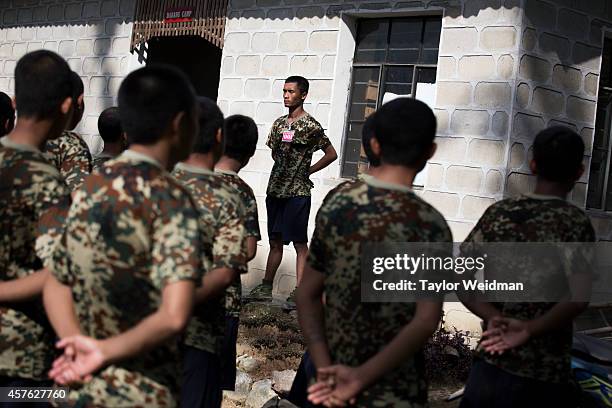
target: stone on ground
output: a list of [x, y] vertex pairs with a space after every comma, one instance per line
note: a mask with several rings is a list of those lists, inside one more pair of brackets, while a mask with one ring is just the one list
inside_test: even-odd
[[272, 389], [272, 381], [269, 379], [254, 382], [246, 400], [246, 404], [247, 408], [259, 408], [263, 407], [266, 403], [272, 399], [277, 399], [278, 397], [276, 393]]
[[274, 390], [282, 394], [289, 393], [297, 371], [291, 370], [285, 370], [281, 371], [272, 371], [272, 381]]
[[235, 391], [225, 391], [224, 396], [230, 400], [244, 403], [246, 400], [250, 391], [253, 380], [249, 375], [242, 371], [238, 370], [236, 377]]

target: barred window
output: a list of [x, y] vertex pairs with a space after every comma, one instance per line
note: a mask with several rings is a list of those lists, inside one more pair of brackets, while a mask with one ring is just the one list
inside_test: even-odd
[[425, 91], [427, 84], [435, 84], [441, 28], [441, 17], [407, 17], [405, 18], [386, 18], [366, 19], [358, 20], [356, 44], [352, 74], [349, 111], [348, 109], [342, 164], [342, 177], [353, 177], [367, 169], [368, 163], [362, 147], [362, 128], [367, 117], [385, 102], [400, 96], [418, 97], [419, 90]]

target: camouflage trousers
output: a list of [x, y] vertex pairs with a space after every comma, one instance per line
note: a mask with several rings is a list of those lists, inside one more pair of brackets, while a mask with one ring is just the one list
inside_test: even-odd
[[96, 407], [133, 408], [172, 408], [177, 406], [177, 399], [168, 388], [152, 380], [137, 372], [133, 372], [114, 366], [109, 366], [97, 375], [89, 382], [76, 389], [70, 389], [67, 401], [55, 401], [53, 405], [59, 407], [67, 407], [90, 408]]

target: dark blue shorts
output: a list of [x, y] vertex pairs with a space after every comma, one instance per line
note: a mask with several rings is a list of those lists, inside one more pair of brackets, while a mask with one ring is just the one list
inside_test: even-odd
[[221, 366], [219, 357], [215, 354], [192, 347], [183, 345], [183, 383], [181, 389], [181, 407], [190, 408], [220, 408], [222, 401], [222, 392], [220, 384], [220, 374]]
[[307, 400], [308, 394], [307, 390], [311, 381], [316, 379], [316, 368], [309, 355], [308, 351], [306, 351], [303, 356], [299, 366], [290, 391], [287, 400], [299, 407], [306, 408], [310, 408], [315, 406]]
[[270, 240], [280, 240], [286, 245], [291, 242], [298, 243], [308, 243], [307, 231], [311, 204], [311, 197], [307, 196], [280, 198], [267, 195], [266, 199], [268, 234]]
[[221, 365], [221, 389], [224, 390], [235, 391], [236, 375], [236, 359], [237, 355], [236, 347], [238, 334], [239, 318], [234, 316], [226, 316], [225, 320], [226, 322], [225, 333], [223, 341], [221, 354], [222, 358]]
[[565, 408], [573, 408], [577, 407], [575, 395], [570, 384], [555, 384], [518, 376], [507, 372], [478, 358], [475, 357], [459, 408], [473, 408], [488, 407], [495, 408], [542, 408], [546, 407]]

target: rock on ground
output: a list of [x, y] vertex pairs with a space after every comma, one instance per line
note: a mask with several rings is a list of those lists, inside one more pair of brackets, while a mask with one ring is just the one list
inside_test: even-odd
[[296, 371], [292, 370], [285, 370], [281, 371], [272, 371], [272, 382], [274, 390], [282, 394], [289, 393], [293, 382], [296, 375]]
[[244, 356], [240, 358], [239, 357], [237, 367], [248, 373], [251, 372], [255, 371], [259, 366], [259, 365], [258, 361], [254, 358], [249, 356]]
[[269, 379], [254, 382], [246, 400], [246, 406], [249, 408], [260, 408], [266, 404], [269, 400], [278, 398], [277, 394], [272, 390], [272, 381]]
[[224, 392], [224, 396], [232, 401], [245, 402], [251, 389], [251, 385], [253, 382], [252, 378], [247, 374], [242, 371], [238, 370], [237, 372], [236, 379], [235, 391], [228, 391]]

